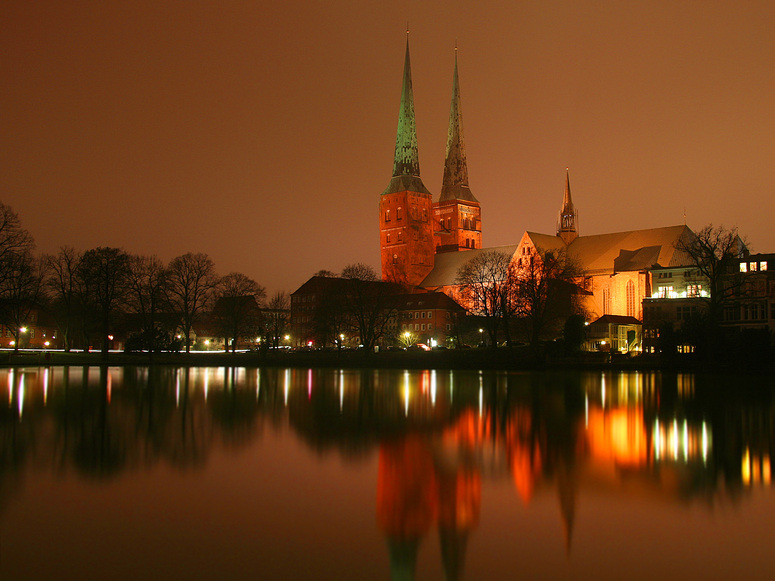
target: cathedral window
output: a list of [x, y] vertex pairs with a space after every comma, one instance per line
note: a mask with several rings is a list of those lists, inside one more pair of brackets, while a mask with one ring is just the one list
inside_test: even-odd
[[635, 317], [635, 311], [636, 307], [635, 302], [635, 291], [633, 282], [631, 280], [626, 283], [626, 300], [627, 316]]
[[609, 290], [605, 288], [602, 291], [603, 315], [609, 314], [610, 308], [610, 303]]

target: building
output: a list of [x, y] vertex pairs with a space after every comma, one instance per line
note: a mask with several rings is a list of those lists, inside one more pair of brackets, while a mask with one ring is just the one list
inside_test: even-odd
[[456, 51], [443, 183], [438, 200], [434, 202], [420, 175], [408, 42], [407, 38], [402, 90], [392, 178], [381, 196], [379, 205], [382, 278], [443, 292], [458, 299], [455, 290], [458, 270], [479, 252], [490, 250], [509, 253], [515, 263], [532, 260], [544, 252], [563, 252], [587, 274], [578, 284], [590, 293], [585, 306], [591, 320], [610, 314], [642, 319], [642, 300], [652, 295], [652, 268], [686, 268], [690, 263], [688, 256], [676, 250], [678, 243], [692, 238], [693, 232], [685, 225], [584, 236], [578, 230], [578, 212], [572, 200], [569, 173], [566, 169], [565, 189], [554, 235], [526, 231], [517, 244], [483, 249], [481, 205], [470, 189], [463, 127]]
[[442, 292], [423, 292], [395, 296], [395, 312], [388, 323], [386, 339], [393, 342], [408, 343], [407, 338], [413, 343], [422, 343], [430, 347], [441, 346], [454, 346], [458, 336], [460, 319], [465, 315], [465, 309], [446, 294]]

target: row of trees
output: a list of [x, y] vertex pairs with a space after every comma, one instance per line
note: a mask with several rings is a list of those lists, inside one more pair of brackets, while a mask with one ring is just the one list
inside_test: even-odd
[[277, 342], [287, 326], [288, 295], [280, 291], [267, 301], [265, 288], [246, 275], [235, 272], [220, 277], [211, 258], [204, 253], [188, 253], [174, 258], [166, 265], [156, 256], [133, 255], [119, 248], [99, 247], [82, 252], [63, 246], [56, 255], [35, 255], [33, 237], [22, 227], [17, 214], [0, 202], [0, 320], [13, 335], [18, 349], [21, 332], [33, 314], [42, 311], [53, 317], [65, 349], [93, 344], [95, 337], [107, 355], [111, 335], [119, 328], [129, 337], [128, 343], [151, 351], [176, 348], [175, 339], [179, 334], [187, 352], [191, 349], [194, 324], [206, 323], [213, 335], [225, 338], [227, 346], [246, 336], [266, 337], [265, 343]]

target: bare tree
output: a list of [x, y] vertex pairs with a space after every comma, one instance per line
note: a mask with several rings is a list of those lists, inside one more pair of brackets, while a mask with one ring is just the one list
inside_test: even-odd
[[107, 358], [110, 344], [111, 323], [113, 315], [122, 307], [128, 288], [128, 277], [130, 256], [123, 249], [107, 247], [99, 247], [83, 253], [78, 270], [78, 276], [82, 296], [85, 304], [98, 316], [103, 358]]
[[56, 255], [49, 255], [44, 258], [46, 267], [44, 283], [45, 290], [51, 300], [51, 308], [66, 352], [70, 352], [77, 321], [79, 317], [80, 303], [78, 291], [78, 279], [77, 275], [82, 254], [71, 247], [63, 246]]
[[290, 302], [290, 297], [285, 291], [278, 291], [272, 296], [267, 305], [264, 318], [265, 320], [264, 326], [266, 330], [266, 336], [271, 339], [271, 343], [275, 348], [279, 347], [281, 339], [285, 333], [289, 322]]
[[10, 276], [13, 276], [13, 271], [18, 260], [18, 256], [34, 250], [34, 240], [27, 230], [23, 229], [19, 217], [10, 207], [0, 202], [0, 285]]
[[217, 298], [213, 312], [215, 318], [224, 334], [226, 351], [229, 350], [230, 338], [232, 342], [232, 350], [236, 349], [237, 344], [241, 338], [250, 335], [255, 336], [260, 329], [261, 309], [264, 304], [266, 293], [264, 288], [252, 279], [241, 273], [234, 272], [223, 277], [219, 282], [216, 293]]
[[738, 292], [742, 280], [737, 265], [737, 259], [748, 254], [747, 246], [744, 240], [739, 236], [737, 228], [714, 227], [711, 223], [692, 235], [680, 238], [675, 246], [678, 251], [685, 253], [688, 260], [699, 272], [709, 286], [709, 296], [704, 298], [708, 307], [707, 314], [710, 322], [714, 327], [721, 322], [723, 306]]
[[159, 258], [155, 256], [139, 256], [135, 255], [130, 257], [128, 279], [127, 306], [131, 312], [139, 318], [140, 335], [144, 346], [148, 348], [150, 354], [167, 342], [160, 327], [160, 322], [159, 318], [164, 304], [166, 285], [166, 268]]
[[370, 266], [360, 263], [347, 265], [343, 270], [341, 276], [345, 281], [343, 302], [352, 330], [359, 335], [361, 344], [367, 351], [371, 350], [384, 333], [387, 324], [395, 308], [393, 297], [401, 291], [401, 286], [391, 282], [381, 282], [376, 272]]
[[583, 277], [583, 271], [576, 261], [564, 250], [544, 251], [538, 247], [534, 252], [523, 257], [511, 267], [511, 276], [512, 282], [509, 301], [513, 304], [513, 310], [524, 326], [528, 342], [535, 347], [541, 339], [548, 335], [555, 336], [560, 333], [566, 320], [571, 316], [581, 312], [581, 298], [584, 292], [575, 283]]
[[475, 315], [482, 317], [492, 346], [497, 345], [498, 330], [502, 321], [508, 316], [504, 308], [510, 305], [509, 299], [510, 269], [511, 254], [494, 250], [484, 250], [479, 252], [458, 270], [456, 282], [461, 300], [466, 308]]
[[23, 335], [29, 332], [28, 325], [33, 322], [30, 317], [40, 305], [42, 294], [44, 271], [42, 260], [34, 256], [29, 249], [18, 249], [6, 254], [4, 258], [5, 277], [0, 287], [0, 295], [2, 302], [0, 308], [0, 315], [3, 323], [13, 336], [14, 340], [14, 351], [18, 351]]
[[213, 261], [205, 253], [187, 253], [171, 260], [168, 266], [166, 296], [168, 303], [175, 312], [179, 318], [185, 339], [186, 352], [190, 353], [191, 339], [191, 331], [194, 324], [211, 303], [214, 290], [218, 281]]

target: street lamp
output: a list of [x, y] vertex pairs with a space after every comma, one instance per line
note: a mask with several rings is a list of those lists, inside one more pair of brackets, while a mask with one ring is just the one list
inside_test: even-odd
[[483, 329], [481, 328], [479, 328], [480, 338], [480, 345], [483, 344]]

